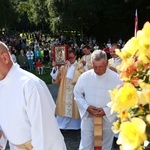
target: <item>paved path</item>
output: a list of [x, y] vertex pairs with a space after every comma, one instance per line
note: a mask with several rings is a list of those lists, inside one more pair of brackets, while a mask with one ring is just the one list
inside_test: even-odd
[[[67, 150], [78, 150], [80, 139], [80, 130], [68, 130], [64, 132], [62, 130], [62, 133], [64, 137], [67, 148]], [[54, 100], [55, 102], [56, 100], [58, 91], [59, 85], [55, 84], [52, 84], [48, 85], [48, 87], [51, 93]]]

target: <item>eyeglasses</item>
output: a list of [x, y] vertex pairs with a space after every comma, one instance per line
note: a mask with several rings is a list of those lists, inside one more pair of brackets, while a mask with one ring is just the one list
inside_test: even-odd
[[69, 57], [68, 59], [70, 60], [75, 58], [75, 56], [73, 57]]

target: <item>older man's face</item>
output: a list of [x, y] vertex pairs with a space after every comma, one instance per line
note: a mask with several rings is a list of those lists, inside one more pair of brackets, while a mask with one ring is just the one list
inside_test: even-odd
[[93, 61], [93, 68], [95, 73], [100, 76], [101, 75], [103, 75], [106, 71], [108, 63], [108, 61], [104, 59], [99, 60], [101, 61]]

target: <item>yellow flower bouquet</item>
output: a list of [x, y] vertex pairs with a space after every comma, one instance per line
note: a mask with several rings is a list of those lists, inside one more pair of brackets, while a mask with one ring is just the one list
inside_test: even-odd
[[145, 22], [143, 29], [137, 32], [137, 37], [132, 37], [126, 44], [122, 49], [121, 52], [118, 49], [117, 53], [122, 59], [122, 63], [118, 68], [120, 71], [120, 77], [123, 81], [123, 85], [114, 89], [114, 90], [110, 91], [111, 102], [109, 104], [111, 111], [117, 113], [118, 120], [114, 123], [112, 128], [115, 133], [119, 133], [117, 144], [119, 144], [121, 150], [150, 150], [150, 22]]

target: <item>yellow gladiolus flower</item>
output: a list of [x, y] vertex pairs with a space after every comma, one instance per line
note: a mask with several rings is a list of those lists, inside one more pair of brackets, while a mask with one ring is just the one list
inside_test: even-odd
[[132, 58], [129, 58], [125, 60], [122, 60], [121, 64], [118, 66], [117, 65], [117, 69], [121, 70], [119, 71], [124, 71], [129, 67], [132, 65], [133, 65], [134, 61]]
[[139, 45], [144, 47], [148, 45], [150, 45], [150, 37], [149, 39], [150, 35], [150, 23], [148, 22], [147, 21], [144, 25], [143, 29], [138, 31], [137, 34], [137, 38], [140, 42]]
[[139, 104], [145, 105], [149, 103], [150, 103], [150, 90], [146, 91], [139, 91], [137, 92], [139, 99]]
[[120, 127], [120, 133], [118, 139], [117, 144], [121, 144], [122, 145], [122, 149], [125, 150], [133, 150], [138, 149], [140, 148], [142, 143], [147, 139], [145, 132], [146, 128], [146, 124], [145, 123], [142, 119], [138, 118], [133, 118], [132, 117], [131, 122], [123, 122]]
[[112, 130], [115, 134], [119, 133], [120, 129], [120, 123], [121, 122], [117, 121], [113, 123]]
[[[142, 146], [141, 146], [137, 148], [136, 149], [136, 150], [143, 150]], [[120, 150], [124, 150], [126, 150], [122, 148], [124, 147], [120, 146]], [[133, 149], [132, 148], [132, 150], [133, 150]], [[135, 150], [135, 149], [134, 149], [134, 150]]]
[[137, 105], [138, 101], [138, 97], [136, 89], [131, 83], [125, 83], [119, 90], [115, 89], [114, 91], [110, 91], [110, 96], [112, 100], [112, 101], [109, 106], [110, 106], [112, 111], [119, 112], [121, 112], [129, 109], [130, 108], [131, 108]]
[[146, 32], [146, 34], [148, 34], [150, 38], [150, 23], [148, 22], [147, 21], [144, 25], [142, 30]]
[[139, 86], [143, 89], [150, 89], [150, 84], [143, 82], [145, 81], [139, 80]]
[[145, 62], [150, 62], [150, 23], [146, 22], [142, 30], [138, 31], [137, 36], [138, 41], [139, 39], [139, 49], [138, 56], [139, 58], [137, 59], [142, 60]]
[[127, 111], [122, 111], [124, 112], [119, 113], [118, 117], [122, 120], [120, 121], [123, 122], [129, 120], [129, 119], [131, 116], [129, 112]]
[[123, 60], [127, 59], [135, 55], [135, 54], [139, 48], [138, 44], [139, 42], [140, 41], [136, 38], [134, 37], [130, 39], [121, 50], [121, 52], [117, 51], [116, 52]]
[[146, 83], [141, 80], [139, 82], [139, 86], [140, 86], [142, 90], [140, 91], [138, 91], [139, 103], [144, 105], [150, 103], [150, 84]]
[[148, 149], [148, 144], [150, 143], [150, 139], [146, 137], [149, 136], [149, 132], [146, 127], [150, 128], [149, 127], [150, 123], [150, 116], [149, 112], [150, 106], [150, 22], [145, 22], [143, 29], [137, 32], [137, 37], [134, 37], [129, 40], [122, 49], [121, 51], [117, 50], [116, 49], [116, 53], [122, 58], [122, 62], [118, 67], [120, 78], [125, 82], [121, 88], [117, 88], [110, 92], [110, 96], [112, 101], [107, 105], [111, 108], [111, 112], [116, 112], [119, 120], [113, 124], [112, 130], [116, 133], [120, 131], [119, 137], [117, 143], [120, 144], [120, 150], [142, 150], [144, 147]]
[[[150, 63], [150, 59], [143, 53], [139, 55], [138, 60], [140, 60], [144, 63], [147, 64], [145, 63]], [[149, 49], [149, 51], [150, 51], [150, 50]], [[150, 54], [149, 55], [150, 57]]]
[[137, 35], [137, 39], [139, 40], [139, 47], [144, 48], [145, 46], [145, 49], [147, 45], [148, 46], [150, 41], [149, 37], [150, 36], [146, 34], [148, 33], [143, 30], [139, 31], [138, 31]]

